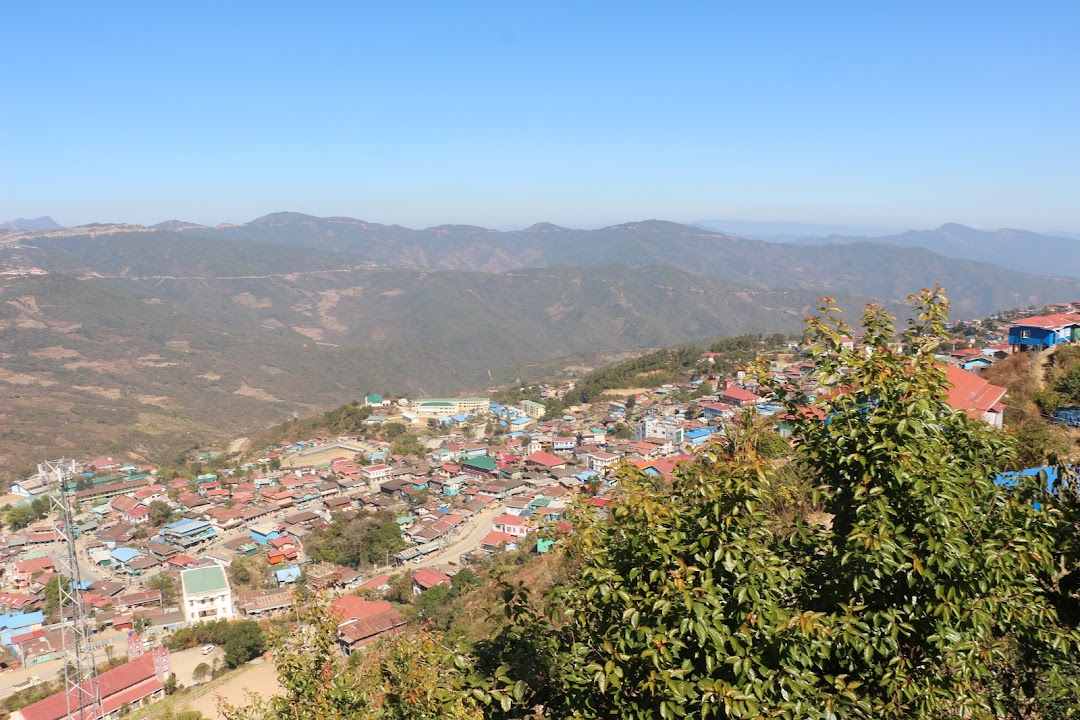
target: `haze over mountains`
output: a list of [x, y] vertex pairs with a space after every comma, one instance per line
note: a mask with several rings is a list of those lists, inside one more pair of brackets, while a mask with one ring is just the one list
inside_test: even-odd
[[[349, 219], [276, 212], [245, 224], [214, 227], [170, 220], [153, 227], [102, 224], [70, 228], [13, 229], [0, 233], [0, 377], [0, 453], [26, 461], [77, 450], [155, 451], [228, 433], [243, 433], [295, 414], [310, 414], [368, 392], [443, 394], [533, 378], [613, 352], [668, 345], [745, 332], [798, 332], [821, 294], [836, 295], [852, 313], [867, 301], [879, 300], [896, 312], [903, 297], [937, 281], [948, 288], [955, 317], [981, 316], [1002, 308], [1080, 299], [1080, 279], [1038, 275], [975, 260], [945, 257], [917, 245], [939, 235], [898, 234], [909, 246], [835, 237], [819, 244], [766, 242], [653, 219], [584, 231], [542, 223], [511, 232], [452, 225], [416, 230]], [[1069, 239], [997, 235], [1002, 254], [1011, 240], [1052, 252]], [[948, 226], [945, 233], [957, 248], [979, 245], [981, 236]], [[1068, 263], [1047, 266], [1061, 276]]]

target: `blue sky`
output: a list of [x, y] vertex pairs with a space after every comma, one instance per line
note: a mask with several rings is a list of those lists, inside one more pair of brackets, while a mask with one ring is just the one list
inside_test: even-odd
[[205, 223], [242, 222], [280, 209], [416, 226], [453, 222], [495, 226], [544, 220], [571, 225], [590, 225], [655, 217], [682, 221], [716, 218], [930, 227], [950, 220], [985, 227], [1080, 230], [1080, 2], [873, 2], [679, 3], [676, 10], [645, 2], [38, 3], [25, 1], [0, 4], [0, 220], [49, 214], [65, 225], [105, 220], [149, 223], [176, 218]]

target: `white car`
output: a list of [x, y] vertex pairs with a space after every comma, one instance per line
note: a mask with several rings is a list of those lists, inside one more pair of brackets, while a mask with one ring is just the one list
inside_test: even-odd
[[216, 649], [216, 645], [207, 645], [202, 648], [201, 653], [203, 655], [208, 655], [212, 653]]

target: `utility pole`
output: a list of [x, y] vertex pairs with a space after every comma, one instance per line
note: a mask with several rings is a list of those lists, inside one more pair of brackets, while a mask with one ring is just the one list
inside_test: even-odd
[[[73, 500], [68, 486], [75, 473], [75, 461], [68, 459], [43, 462], [38, 466], [40, 474], [57, 481], [57, 491], [49, 496], [51, 510], [57, 514], [59, 519], [56, 529], [66, 547], [66, 554], [59, 562], [61, 571], [58, 586], [61, 624], [64, 688], [67, 717], [77, 720], [97, 720], [102, 714], [99, 684], [97, 680], [97, 665], [90, 639], [90, 619], [86, 614], [81, 598], [82, 590], [82, 578], [74, 541]], [[70, 633], [62, 626], [70, 621]]]

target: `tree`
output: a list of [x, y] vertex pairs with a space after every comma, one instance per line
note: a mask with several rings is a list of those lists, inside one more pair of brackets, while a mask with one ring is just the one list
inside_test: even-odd
[[35, 517], [33, 510], [28, 506], [24, 504], [20, 504], [12, 507], [8, 510], [6, 520], [9, 527], [13, 530], [19, 530], [24, 528], [34, 521]]
[[262, 654], [266, 648], [266, 640], [261, 627], [257, 622], [249, 620], [239, 620], [229, 624], [224, 644], [225, 656], [225, 662], [228, 667], [234, 668], [255, 658]]
[[163, 688], [167, 696], [174, 694], [177, 690], [177, 680], [175, 674], [170, 674], [163, 684]]
[[211, 676], [211, 668], [208, 663], [202, 662], [193, 669], [192, 680], [196, 683], [202, 683]]
[[284, 694], [270, 698], [252, 694], [244, 707], [221, 702], [219, 709], [226, 720], [351, 720], [356, 717], [377, 720], [427, 720], [434, 717], [452, 720], [479, 720], [482, 716], [475, 698], [447, 684], [447, 676], [453, 676], [462, 659], [441, 645], [437, 636], [425, 633], [397, 636], [365, 648], [363, 653], [354, 654], [347, 664], [336, 649], [337, 628], [323, 599], [315, 599], [299, 609], [301, 614], [300, 631], [275, 633], [272, 642], [278, 678]]
[[633, 438], [634, 434], [630, 427], [625, 423], [617, 423], [611, 429], [610, 433], [613, 438], [620, 439], [629, 439]]
[[159, 527], [166, 524], [172, 519], [173, 515], [171, 507], [166, 503], [162, 501], [152, 501], [148, 507], [149, 513], [149, 524], [154, 527]]
[[915, 318], [899, 339], [887, 314], [871, 306], [862, 319], [864, 351], [845, 351], [840, 336], [853, 334], [828, 304], [810, 324], [807, 339], [816, 367], [816, 398], [777, 383], [770, 388], [793, 422], [797, 452], [831, 520], [822, 524], [799, 520], [790, 528], [768, 513], [774, 465], [765, 458], [754, 423], [745, 421], [678, 472], [670, 486], [624, 470], [609, 519], [580, 510], [573, 534], [561, 543], [568, 557], [569, 576], [536, 605], [520, 587], [505, 587], [513, 623], [480, 651], [477, 690], [511, 717], [539, 704], [553, 717], [986, 717], [1050, 712], [1080, 704], [1075, 661], [1077, 600], [1064, 586], [1078, 557], [1074, 489], [1048, 496], [1042, 477], [1008, 487], [995, 483], [996, 470], [1012, 451], [1004, 436], [948, 406], [944, 373], [931, 352], [942, 335], [947, 302], [938, 290], [915, 297]]
[[179, 596], [179, 589], [176, 580], [171, 576], [165, 573], [159, 573], [150, 580], [146, 585], [153, 590], [157, 590], [161, 592], [163, 606], [167, 606], [175, 604]]
[[52, 616], [54, 612], [58, 609], [60, 600], [61, 582], [65, 582], [65, 587], [70, 587], [70, 581], [63, 579], [59, 575], [55, 575], [46, 582], [43, 592], [45, 597], [44, 613], [48, 616]]

